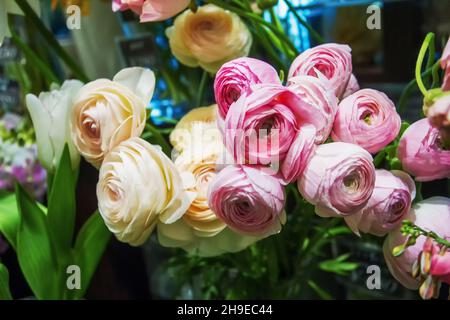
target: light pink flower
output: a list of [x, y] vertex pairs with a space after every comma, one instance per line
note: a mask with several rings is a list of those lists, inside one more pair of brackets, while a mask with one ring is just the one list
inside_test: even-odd
[[339, 99], [342, 97], [346, 90], [352, 74], [352, 63], [351, 48], [347, 45], [343, 45], [332, 43], [327, 43], [307, 50], [300, 54], [293, 62], [289, 71], [289, 79], [295, 76], [302, 75], [308, 75], [313, 76], [328, 82], [331, 89]]
[[372, 89], [362, 89], [342, 100], [339, 105], [333, 128], [332, 135], [333, 140], [357, 144], [371, 153], [376, 153], [393, 141], [397, 136], [400, 130], [401, 124], [401, 119], [399, 115], [396, 111], [394, 103], [383, 93]]
[[359, 231], [372, 234], [378, 236], [382, 236], [399, 226], [404, 218], [409, 212], [412, 201], [415, 197], [415, 184], [411, 177], [403, 171], [396, 171], [376, 170], [376, 174], [375, 187], [372, 196], [364, 209], [356, 214], [344, 218], [346, 222], [355, 233], [359, 234]]
[[[384, 243], [383, 249], [386, 262], [391, 274], [404, 286], [410, 289], [417, 289], [420, 281], [412, 276], [413, 266], [423, 249], [426, 239], [422, 236], [418, 238], [415, 244], [407, 248], [403, 254], [397, 257], [393, 257], [392, 250], [406, 241], [406, 237], [401, 234], [400, 227], [395, 230], [390, 232]], [[434, 232], [443, 238], [450, 239], [450, 199], [443, 197], [432, 197], [417, 204], [412, 208], [410, 213], [404, 218], [411, 221], [423, 229]], [[439, 273], [438, 268], [434, 272]]]
[[231, 105], [224, 124], [220, 127], [224, 136], [224, 144], [229, 152], [238, 164], [254, 164], [271, 165], [276, 172], [280, 169], [280, 178], [286, 183], [294, 181], [301, 173], [314, 149], [316, 136], [326, 126], [326, 120], [320, 110], [312, 106], [291, 90], [280, 85], [266, 84], [255, 85], [250, 95], [241, 97], [237, 102]]
[[443, 82], [442, 86], [442, 90], [446, 91], [450, 90], [450, 37], [443, 52], [441, 59], [441, 66], [443, 70], [444, 68], [445, 73]]
[[306, 167], [298, 182], [298, 187], [300, 192], [307, 201], [316, 206], [316, 213], [323, 217], [329, 217], [348, 216], [357, 213], [365, 207], [371, 197], [375, 183], [375, 170], [372, 157], [368, 152], [357, 145], [339, 142], [318, 145], [315, 153]]
[[160, 21], [168, 19], [174, 16], [182, 11], [188, 7], [190, 0], [113, 0], [112, 5], [113, 11], [122, 11], [130, 9], [139, 15], [141, 22]]
[[267, 236], [279, 232], [285, 221], [284, 204], [285, 206], [285, 194], [282, 186], [276, 178], [266, 174], [261, 170], [256, 167], [242, 166], [229, 166], [224, 169], [211, 181], [208, 192], [209, 206], [217, 216], [221, 219], [232, 229], [240, 233], [253, 236]]
[[360, 90], [360, 86], [357, 79], [354, 74], [352, 74], [346, 89], [343, 95], [342, 99], [343, 99]]
[[427, 112], [427, 116], [432, 126], [439, 130], [440, 133], [443, 140], [450, 141], [450, 94], [443, 96], [439, 98], [428, 108]]
[[215, 99], [219, 107], [219, 116], [224, 120], [231, 104], [238, 100], [243, 95], [247, 95], [252, 91], [251, 87], [256, 84], [265, 83], [281, 84], [277, 71], [270, 65], [263, 61], [256, 59], [243, 57], [236, 59], [224, 64], [219, 70], [216, 75], [214, 86]]
[[333, 126], [333, 124], [338, 107], [338, 102], [336, 97], [333, 92], [328, 89], [325, 83], [317, 78], [310, 76], [297, 76], [289, 79], [289, 88], [302, 98], [302, 100], [310, 104], [311, 107], [318, 109], [326, 120], [326, 125], [319, 130], [317, 136], [316, 143], [322, 143], [326, 141], [330, 134]]
[[417, 181], [429, 181], [446, 178], [450, 178], [450, 150], [443, 149], [439, 131], [431, 126], [427, 118], [414, 122], [404, 133], [400, 141], [397, 153], [399, 159], [402, 163], [404, 170], [416, 178]]

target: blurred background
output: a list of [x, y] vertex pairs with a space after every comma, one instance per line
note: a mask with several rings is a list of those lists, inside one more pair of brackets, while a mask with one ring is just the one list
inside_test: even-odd
[[[341, 0], [295, 0], [295, 12], [308, 21], [327, 41], [349, 44], [353, 51], [353, 68], [362, 88], [369, 87], [385, 92], [399, 107], [403, 118], [411, 122], [421, 118], [422, 96], [413, 87], [407, 101], [399, 101], [404, 89], [414, 77], [414, 66], [420, 46], [427, 32], [435, 32], [438, 40], [445, 41], [450, 33], [450, 0], [403, 0], [381, 1]], [[154, 122], [163, 129], [169, 127], [170, 119], [177, 119], [195, 106], [195, 89], [188, 84], [200, 83], [201, 71], [181, 66], [171, 55], [164, 31], [172, 22], [140, 24], [133, 12], [112, 13], [110, 1], [100, 0], [42, 1], [41, 18], [63, 46], [79, 63], [90, 79], [110, 78], [123, 67], [134, 66], [150, 67], [157, 72], [157, 90], [149, 108]], [[235, 298], [279, 298], [278, 293], [264, 290], [265, 281], [271, 271], [267, 258], [248, 250], [240, 254], [208, 259], [193, 258], [177, 251], [161, 248], [153, 239], [142, 248], [134, 248], [112, 240], [91, 285], [86, 299]], [[41, 35], [23, 17], [15, 16], [13, 20], [18, 38], [6, 39], [0, 50], [0, 192], [11, 190], [14, 179], [21, 181], [38, 199], [45, 196], [45, 173], [37, 162], [32, 128], [24, 106], [24, 93], [37, 93], [47, 89], [51, 81], [37, 69], [33, 57], [20, 50], [22, 42], [27, 44], [41, 60], [47, 63], [60, 80], [74, 77], [42, 43]], [[417, 297], [416, 293], [405, 290], [390, 276], [383, 259], [380, 240], [368, 237], [354, 242], [354, 235], [347, 235], [332, 243], [327, 254], [335, 256], [349, 252], [354, 264], [340, 274], [332, 273], [320, 277], [334, 297], [341, 299], [408, 299]], [[78, 189], [78, 226], [96, 209], [95, 187], [97, 176], [95, 169], [83, 162]], [[316, 45], [308, 29], [300, 25], [282, 0], [274, 9], [297, 48], [302, 51]], [[13, 295], [17, 298], [28, 297], [31, 293], [20, 273], [15, 253], [0, 239], [0, 256], [10, 270]], [[78, 4], [82, 11], [81, 30], [68, 30], [66, 26], [66, 5]], [[366, 284], [368, 265], [379, 265], [382, 272], [382, 290], [368, 290]], [[424, 197], [449, 194], [447, 181], [438, 181], [427, 185], [423, 191]], [[369, 16], [368, 7], [375, 4], [381, 8], [381, 29], [368, 29], [366, 23]], [[251, 263], [245, 268], [252, 274], [243, 274], [236, 261], [245, 256]], [[295, 298], [318, 298], [317, 293], [306, 290]], [[207, 92], [204, 105], [215, 103], [212, 92]], [[250, 56], [265, 58], [255, 47]], [[286, 275], [286, 282], [297, 280]]]

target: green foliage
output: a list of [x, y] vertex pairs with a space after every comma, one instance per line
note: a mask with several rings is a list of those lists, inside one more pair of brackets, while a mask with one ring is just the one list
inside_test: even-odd
[[[17, 184], [15, 195], [10, 195], [0, 198], [0, 231], [11, 244], [16, 251], [20, 267], [26, 280], [37, 299], [79, 299], [83, 297], [86, 291], [111, 235], [100, 216], [98, 212], [94, 213], [80, 231], [73, 247], [73, 240], [76, 205], [75, 197], [76, 179], [76, 171], [71, 166], [69, 151], [66, 145], [50, 187], [48, 210], [33, 199], [21, 186]], [[81, 288], [76, 290], [69, 290], [66, 283], [67, 276], [66, 271], [71, 264], [79, 267], [81, 271]], [[0, 282], [4, 283], [4, 277], [2, 273]]]
[[12, 298], [9, 287], [9, 274], [7, 269], [4, 265], [0, 263], [0, 300], [11, 300]]

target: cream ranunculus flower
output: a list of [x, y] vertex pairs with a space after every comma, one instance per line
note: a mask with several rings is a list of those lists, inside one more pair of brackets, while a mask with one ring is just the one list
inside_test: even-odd
[[101, 79], [86, 84], [79, 92], [75, 102], [74, 110], [71, 121], [73, 140], [80, 154], [90, 163], [98, 168], [109, 151], [121, 142], [129, 138], [141, 136], [146, 122], [146, 107], [151, 99], [155, 85], [155, 76], [151, 70], [136, 67], [124, 69], [117, 74], [113, 80]]
[[72, 141], [70, 129], [70, 122], [74, 98], [84, 84], [76, 80], [69, 80], [64, 82], [60, 89], [55, 89], [50, 92], [43, 92], [37, 97], [31, 94], [26, 95], [26, 104], [34, 126], [38, 148], [38, 156], [41, 163], [49, 172], [53, 172], [58, 164], [64, 148], [65, 144], [68, 144], [73, 169], [77, 167], [80, 159], [79, 155]]
[[97, 185], [97, 194], [99, 211], [110, 231], [121, 241], [136, 246], [143, 244], [151, 234], [158, 222], [165, 224], [171, 224], [180, 219], [189, 207], [194, 196], [185, 190], [192, 187], [194, 182], [191, 174], [179, 174], [174, 164], [161, 150], [158, 146], [154, 146], [140, 138], [135, 137], [122, 142], [107, 155], [100, 169], [99, 181]]
[[166, 34], [167, 34], [172, 52], [179, 61], [188, 66], [195, 67], [200, 66], [207, 71], [214, 74], [224, 63], [239, 57], [248, 56], [252, 42], [252, 37], [250, 32], [238, 15], [211, 4], [207, 4], [198, 8], [197, 13], [187, 10], [176, 18], [173, 26], [167, 29]]
[[[5, 37], [10, 37], [11, 35], [10, 30], [8, 24], [8, 14], [24, 15], [22, 11], [19, 7], [14, 0], [1, 0], [0, 3], [0, 47]], [[28, 0], [29, 5], [32, 7], [37, 14], [40, 14], [40, 0]]]
[[223, 148], [221, 134], [216, 125], [217, 111], [217, 104], [209, 106], [196, 108], [187, 113], [178, 123], [170, 135], [170, 141], [176, 151], [180, 153], [187, 152], [190, 154], [198, 154], [201, 150], [208, 154], [213, 153], [220, 153]]

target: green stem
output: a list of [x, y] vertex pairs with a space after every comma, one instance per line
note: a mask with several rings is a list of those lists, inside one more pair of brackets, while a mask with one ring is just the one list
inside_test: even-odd
[[53, 35], [51, 31], [47, 29], [47, 28], [26, 0], [15, 0], [17, 4], [23, 12], [25, 14], [26, 18], [30, 20], [42, 36], [59, 57], [64, 61], [67, 66], [74, 74], [78, 79], [84, 82], [88, 82], [90, 80], [88, 78], [81, 69], [62, 47]]
[[200, 83], [199, 88], [197, 95], [196, 102], [196, 107], [201, 107], [202, 105], [208, 79], [208, 73], [207, 71], [203, 71]]
[[[399, 100], [398, 107], [399, 112], [403, 112], [409, 97], [417, 86], [417, 82], [415, 78], [408, 83], [403, 91], [401, 96]], [[435, 68], [439, 69], [440, 61], [437, 61], [433, 66], [433, 67], [424, 71], [421, 75], [421, 77], [426, 77], [430, 75]]]
[[252, 12], [249, 12], [228, 4], [224, 1], [220, 0], [205, 0], [206, 3], [214, 4], [237, 14], [242, 17], [252, 20], [263, 25], [268, 28], [280, 38], [280, 40], [284, 41], [295, 54], [299, 53], [296, 48], [292, 42], [287, 35], [276, 28], [276, 26], [257, 15]]
[[27, 46], [19, 37], [12, 26], [12, 22], [11, 17], [9, 19], [11, 35], [12, 40], [23, 53], [28, 60], [40, 70], [43, 74], [48, 83], [48, 84], [55, 83], [59, 84], [62, 82], [58, 78], [42, 59], [34, 53], [32, 49]]
[[314, 39], [320, 44], [324, 43], [325, 42], [323, 38], [318, 32], [313, 29], [311, 25], [304, 20], [297, 12], [295, 8], [289, 0], [284, 0], [289, 9], [293, 14], [297, 21], [307, 29], [311, 34]]
[[425, 86], [423, 82], [422, 73], [422, 66], [424, 59], [429, 47], [431, 42], [434, 41], [434, 33], [428, 33], [424, 41], [420, 50], [416, 65], [415, 74], [416, 79], [418, 86], [424, 97], [427, 95], [428, 91]]
[[412, 235], [416, 238], [421, 235], [426, 237], [431, 238], [437, 243], [442, 245], [449, 249], [450, 249], [450, 242], [445, 239], [442, 238], [432, 231], [427, 231], [418, 226], [412, 222], [408, 220], [404, 220], [403, 223], [402, 229], [401, 229], [403, 233]]

